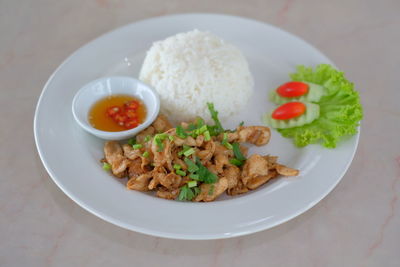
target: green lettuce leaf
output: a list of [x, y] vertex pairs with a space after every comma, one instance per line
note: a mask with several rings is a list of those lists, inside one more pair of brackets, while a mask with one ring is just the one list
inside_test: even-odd
[[328, 94], [322, 97], [318, 103], [320, 106], [320, 117], [309, 124], [298, 127], [277, 130], [285, 137], [293, 138], [296, 146], [301, 147], [311, 144], [322, 142], [322, 145], [328, 148], [335, 148], [337, 144], [342, 137], [356, 134], [359, 122], [363, 117], [363, 113], [358, 92], [354, 90], [354, 85], [345, 78], [344, 73], [337, 70], [327, 64], [322, 64], [317, 66], [314, 71], [311, 67], [297, 66], [297, 72], [290, 75], [293, 81], [303, 81], [315, 83], [324, 86]]

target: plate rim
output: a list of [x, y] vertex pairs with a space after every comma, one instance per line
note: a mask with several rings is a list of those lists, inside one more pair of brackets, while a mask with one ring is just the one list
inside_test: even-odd
[[51, 169], [43, 154], [38, 139], [38, 112], [43, 98], [53, 79], [58, 73], [75, 55], [88, 46], [100, 39], [114, 32], [130, 27], [135, 24], [156, 19], [163, 19], [175, 17], [194, 16], [208, 16], [223, 17], [246, 20], [255, 23], [262, 24], [280, 31], [301, 42], [307, 45], [330, 61], [332, 65], [336, 67], [335, 64], [318, 49], [300, 37], [276, 26], [268, 23], [247, 17], [217, 13], [181, 13], [150, 17], [142, 20], [138, 20], [121, 26], [108, 31], [85, 43], [79, 47], [66, 57], [62, 62], [53, 72], [45, 83], [37, 101], [33, 122], [33, 128], [35, 144], [40, 159], [45, 169], [53, 181], [63, 193], [85, 210], [107, 222], [128, 230], [155, 237], [160, 237], [178, 240], [209, 240], [224, 239], [242, 236], [257, 233], [264, 230], [270, 229], [289, 221], [311, 209], [329, 194], [338, 184], [343, 178], [351, 164], [357, 151], [361, 130], [361, 121], [356, 135], [351, 138], [355, 138], [354, 143], [354, 148], [346, 165], [336, 181], [310, 205], [304, 207], [281, 219], [267, 225], [260, 225], [254, 226], [249, 230], [239, 231], [227, 234], [226, 233], [214, 234], [198, 234], [192, 235], [158, 231], [131, 225], [93, 209], [84, 203], [72, 192], [63, 187], [56, 177], [57, 176]]

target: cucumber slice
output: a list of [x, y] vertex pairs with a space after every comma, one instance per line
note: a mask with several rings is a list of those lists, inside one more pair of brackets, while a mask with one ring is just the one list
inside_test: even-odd
[[272, 112], [268, 113], [263, 116], [263, 122], [270, 127], [280, 129], [297, 127], [302, 126], [306, 124], [308, 124], [312, 122], [319, 117], [320, 113], [320, 108], [318, 104], [311, 103], [307, 102], [303, 102], [306, 106], [306, 112], [300, 116], [298, 117], [286, 120], [277, 120], [272, 118], [271, 116]]
[[307, 82], [303, 82], [309, 85], [309, 89], [308, 93], [302, 96], [298, 97], [283, 97], [277, 94], [276, 90], [271, 91], [269, 94], [269, 98], [272, 102], [280, 105], [285, 103], [294, 101], [307, 102], [318, 102], [322, 96], [326, 94], [325, 88], [323, 86]]

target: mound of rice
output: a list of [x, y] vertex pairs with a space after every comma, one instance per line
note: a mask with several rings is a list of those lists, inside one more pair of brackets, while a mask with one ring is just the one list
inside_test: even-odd
[[147, 53], [140, 74], [140, 79], [154, 87], [160, 96], [162, 112], [175, 122], [188, 121], [200, 116], [210, 122], [210, 118], [206, 103], [213, 102], [222, 119], [230, 116], [240, 111], [247, 103], [252, 93], [253, 81], [246, 59], [239, 49], [210, 33], [195, 30], [185, 33], [181, 33], [161, 41], [155, 42]]

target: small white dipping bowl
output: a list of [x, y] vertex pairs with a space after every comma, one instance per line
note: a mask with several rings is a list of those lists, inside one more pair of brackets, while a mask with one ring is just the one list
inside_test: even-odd
[[[159, 98], [156, 92], [148, 85], [136, 79], [129, 77], [116, 76], [114, 77], [106, 77], [95, 80], [82, 87], [75, 96], [72, 103], [72, 113], [77, 123], [86, 131], [100, 138], [108, 140], [120, 140], [129, 138], [134, 136], [141, 131], [149, 126], [156, 118], [159, 112], [160, 106]], [[111, 95], [117, 95], [120, 94], [131, 95], [141, 100], [146, 105], [146, 117], [143, 123], [135, 128], [124, 131], [114, 132], [103, 131], [95, 128], [89, 123], [88, 116], [90, 110], [97, 101]]]

